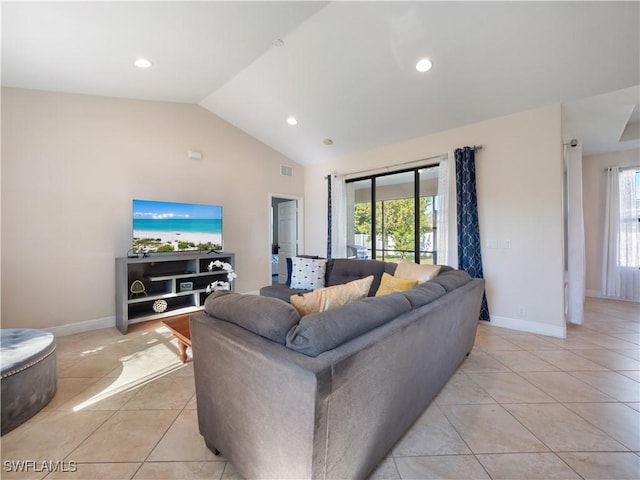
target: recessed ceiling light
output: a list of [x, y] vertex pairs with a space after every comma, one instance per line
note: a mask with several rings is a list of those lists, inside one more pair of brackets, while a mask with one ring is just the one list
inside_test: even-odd
[[298, 123], [296, 118], [292, 116], [289, 116], [286, 121], [288, 125], [294, 126]]
[[284, 42], [282, 39], [278, 38], [272, 42], [273, 46], [277, 47], [281, 47], [284, 46]]
[[332, 139], [329, 138], [325, 138], [323, 141], [324, 144], [328, 146], [328, 145], [332, 145], [333, 143]]
[[419, 60], [416, 65], [416, 70], [421, 73], [429, 71], [432, 67], [432, 63], [428, 58], [424, 58], [420, 60]]
[[140, 57], [142, 58], [137, 58], [134, 63], [135, 66], [143, 69], [148, 68], [152, 66], [152, 62], [150, 60]]

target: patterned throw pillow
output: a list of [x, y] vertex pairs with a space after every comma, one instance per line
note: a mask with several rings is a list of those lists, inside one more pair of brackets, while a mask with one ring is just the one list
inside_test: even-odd
[[289, 288], [297, 289], [313, 290], [324, 287], [325, 281], [326, 259], [311, 259], [295, 257], [292, 260], [291, 284]]
[[289, 302], [295, 307], [299, 314], [301, 316], [324, 311], [348, 304], [366, 297], [369, 291], [373, 279], [373, 275], [343, 284], [318, 289], [312, 292], [298, 295], [292, 295]]
[[375, 295], [375, 296], [379, 296], [386, 295], [392, 293], [404, 291], [409, 290], [413, 288], [418, 284], [418, 280], [410, 280], [396, 277], [391, 275], [387, 273], [383, 273], [380, 285]]

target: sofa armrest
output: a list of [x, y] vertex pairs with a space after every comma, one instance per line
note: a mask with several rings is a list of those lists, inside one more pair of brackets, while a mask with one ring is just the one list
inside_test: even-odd
[[202, 314], [191, 316], [190, 322], [199, 429], [209, 447], [219, 450], [228, 460], [242, 468], [241, 473], [248, 478], [281, 478], [282, 471], [273, 470], [286, 464], [286, 472], [293, 478], [310, 478], [314, 469], [313, 463], [324, 459], [314, 458], [314, 451], [325, 451], [326, 437], [314, 435], [317, 409], [326, 408], [326, 402], [319, 400], [329, 395], [331, 370], [328, 363], [309, 358], [288, 349], [284, 346], [254, 334], [236, 325]]
[[276, 298], [290, 303], [290, 297], [299, 293], [307, 293], [311, 290], [293, 289], [289, 287], [285, 284], [276, 284], [267, 286], [261, 288], [259, 292], [261, 296]]

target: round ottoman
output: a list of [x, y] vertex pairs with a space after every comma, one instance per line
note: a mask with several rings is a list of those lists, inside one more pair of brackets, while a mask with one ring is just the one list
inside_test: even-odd
[[56, 344], [54, 335], [46, 331], [33, 329], [0, 329], [0, 353], [1, 375], [0, 385], [1, 435], [9, 432], [33, 416], [45, 406], [55, 394], [57, 386], [56, 359]]

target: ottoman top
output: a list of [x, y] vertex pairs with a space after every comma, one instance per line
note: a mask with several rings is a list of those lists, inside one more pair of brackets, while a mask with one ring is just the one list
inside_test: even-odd
[[36, 363], [48, 356], [51, 352], [55, 350], [55, 336], [51, 333], [43, 330], [33, 329], [20, 329], [0, 329], [0, 357], [1, 373], [3, 377], [31, 364]]

